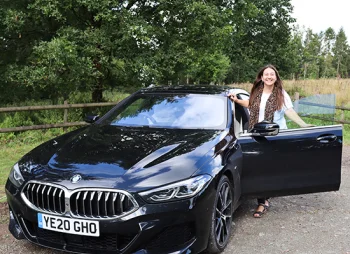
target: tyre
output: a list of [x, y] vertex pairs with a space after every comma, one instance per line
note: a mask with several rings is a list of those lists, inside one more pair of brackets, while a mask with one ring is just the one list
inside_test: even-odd
[[233, 190], [232, 185], [227, 176], [222, 176], [218, 184], [214, 205], [212, 214], [211, 219], [211, 227], [207, 251], [209, 253], [219, 253], [223, 251], [227, 245], [231, 236], [232, 228], [233, 199]]

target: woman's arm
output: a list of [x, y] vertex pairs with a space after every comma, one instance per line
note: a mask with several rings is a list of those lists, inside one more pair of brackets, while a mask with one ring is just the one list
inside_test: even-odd
[[229, 99], [234, 102], [239, 104], [240, 105], [245, 107], [248, 108], [249, 104], [249, 100], [246, 100], [238, 99], [236, 95], [232, 93], [228, 94]]
[[285, 111], [285, 115], [290, 119], [301, 127], [303, 128], [308, 127], [314, 127], [315, 125], [305, 123], [300, 117], [297, 113], [293, 108], [290, 108]]

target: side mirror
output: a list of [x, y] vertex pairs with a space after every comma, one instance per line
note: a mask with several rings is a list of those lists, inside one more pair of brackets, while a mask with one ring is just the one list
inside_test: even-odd
[[274, 136], [278, 134], [279, 132], [279, 125], [275, 123], [266, 121], [261, 121], [263, 122], [256, 123], [251, 131], [253, 137], [254, 136]]
[[99, 115], [89, 115], [85, 116], [85, 117], [84, 121], [88, 123], [92, 123], [96, 122], [99, 118]]

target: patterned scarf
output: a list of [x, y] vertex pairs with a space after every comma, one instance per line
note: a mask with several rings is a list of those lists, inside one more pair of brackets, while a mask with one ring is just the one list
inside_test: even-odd
[[[249, 107], [250, 114], [249, 125], [249, 131], [251, 130], [256, 123], [258, 123], [259, 118], [259, 114], [260, 104], [264, 86], [262, 82], [261, 83], [257, 89], [257, 92], [255, 98], [254, 97], [252, 103]], [[266, 120], [272, 122], [274, 117], [274, 112], [278, 109], [277, 96], [277, 90], [275, 85], [273, 89], [273, 90], [266, 103], [264, 118], [264, 120]]]

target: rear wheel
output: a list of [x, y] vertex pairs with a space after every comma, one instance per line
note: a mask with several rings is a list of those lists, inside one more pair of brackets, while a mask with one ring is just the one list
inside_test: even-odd
[[233, 194], [232, 185], [227, 176], [222, 176], [219, 182], [216, 194], [211, 220], [211, 227], [207, 252], [212, 253], [218, 253], [222, 252], [228, 243], [231, 235], [232, 229], [233, 198]]

